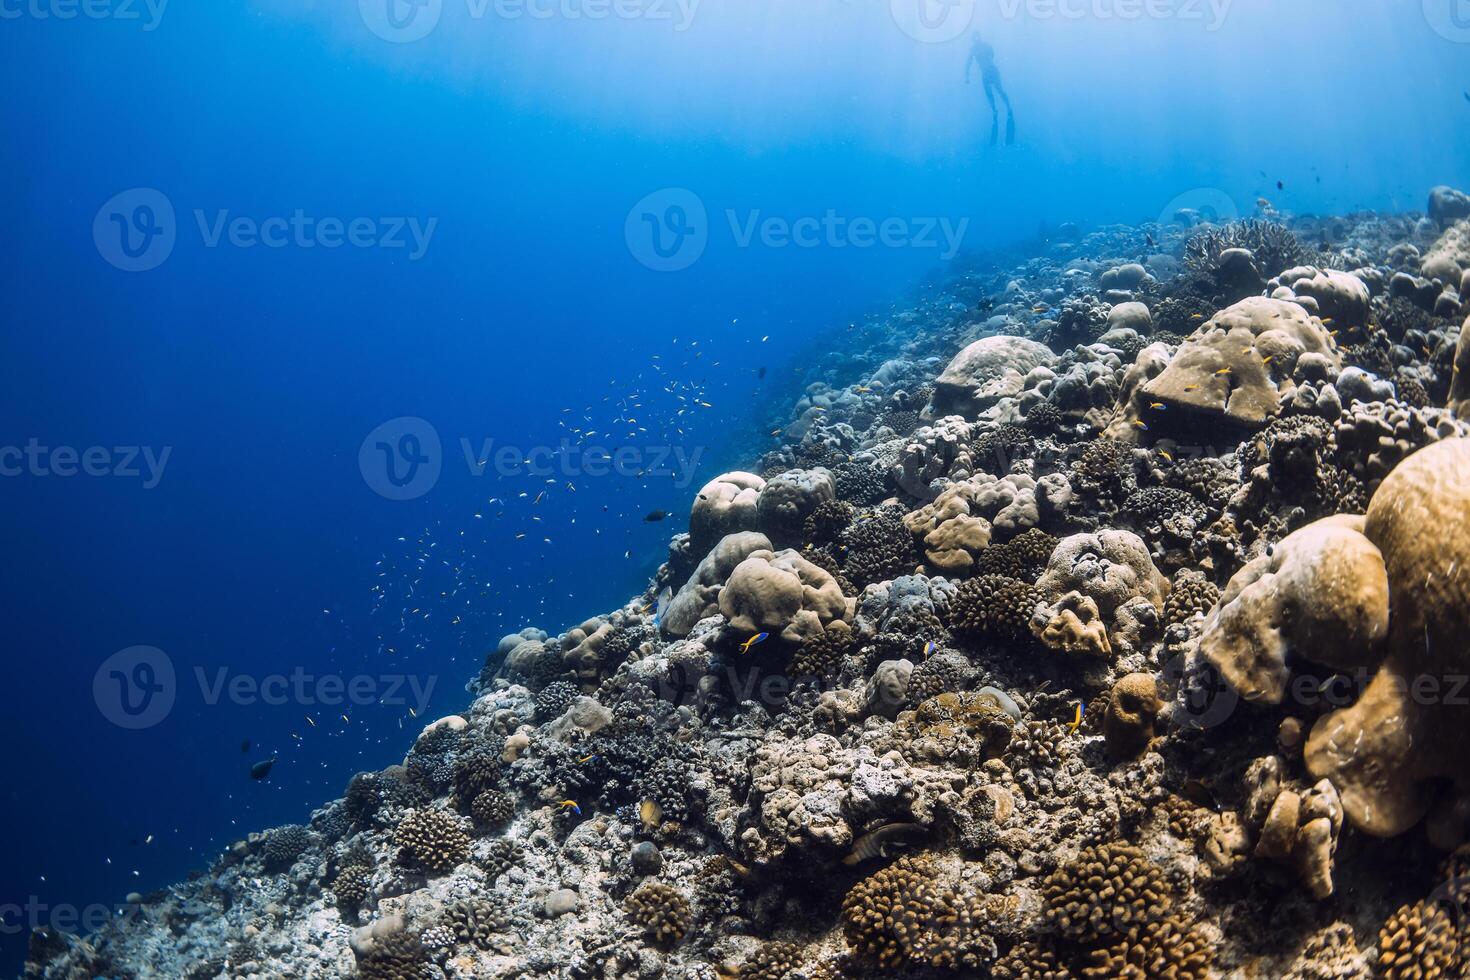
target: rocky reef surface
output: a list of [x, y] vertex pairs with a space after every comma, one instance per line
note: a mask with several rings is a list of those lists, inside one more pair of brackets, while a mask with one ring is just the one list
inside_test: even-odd
[[235, 844], [204, 874], [138, 900], [119, 920], [87, 938], [46, 931], [33, 935], [27, 978], [631, 978], [793, 980], [850, 977], [1142, 978], [1444, 978], [1470, 976], [1470, 752], [1470, 439], [1470, 198], [1439, 187], [1424, 215], [1264, 218], [1215, 227], [1186, 212], [1167, 225], [1070, 230], [1011, 268], [975, 261], [908, 308], [872, 318], [795, 403], [772, 452], [705, 485], [646, 594], [557, 636], [528, 628], [492, 650], [463, 713], [428, 725], [401, 764], [359, 775], [305, 825], [267, 829]]

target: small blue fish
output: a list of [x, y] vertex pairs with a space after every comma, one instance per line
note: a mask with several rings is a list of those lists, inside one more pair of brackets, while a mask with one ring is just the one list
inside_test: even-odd
[[763, 642], [769, 638], [769, 633], [765, 632], [761, 632], [753, 636], [742, 644], [741, 649], [741, 654], [747, 654], [752, 647]]
[[564, 810], [570, 809], [578, 815], [580, 816], [582, 812], [577, 802], [573, 800], [564, 800], [557, 805]]
[[926, 657], [932, 656], [938, 651], [939, 647], [937, 641], [929, 640], [925, 647], [924, 653]]

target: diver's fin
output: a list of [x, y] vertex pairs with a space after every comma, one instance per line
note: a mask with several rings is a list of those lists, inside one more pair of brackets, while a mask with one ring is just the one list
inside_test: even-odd
[[995, 146], [999, 144], [999, 124], [998, 119], [993, 122], [990, 137], [990, 145]]
[[1014, 117], [1008, 114], [1006, 132], [1006, 145], [1010, 146], [1015, 144], [1016, 129], [1015, 124]]

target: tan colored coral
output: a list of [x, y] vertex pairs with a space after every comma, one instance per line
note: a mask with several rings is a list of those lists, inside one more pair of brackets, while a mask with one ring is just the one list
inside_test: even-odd
[[1448, 913], [1437, 904], [1422, 902], [1400, 908], [1380, 930], [1378, 965], [1381, 976], [1388, 980], [1461, 980], [1463, 961], [1456, 926]]
[[1375, 663], [1388, 628], [1388, 581], [1381, 554], [1362, 534], [1363, 518], [1340, 515], [1318, 521], [1290, 534], [1265, 555], [1251, 561], [1231, 579], [1207, 621], [1199, 643], [1200, 651], [1239, 694], [1248, 699], [1277, 705], [1285, 696], [1288, 679], [1287, 654], [1291, 649], [1314, 661], [1343, 671]]
[[845, 618], [849, 612], [848, 600], [831, 574], [809, 561], [792, 549], [779, 552], [755, 551], [735, 568], [719, 595], [719, 608], [735, 630], [754, 635], [762, 632], [779, 635], [787, 641], [800, 643], [820, 635], [828, 624]]
[[770, 541], [764, 534], [746, 531], [732, 534], [724, 538], [702, 559], [692, 575], [670, 602], [660, 625], [668, 634], [679, 637], [687, 636], [701, 619], [720, 613], [719, 597], [729, 578], [741, 562], [754, 553], [769, 552], [772, 546]]
[[1304, 750], [1308, 768], [1315, 777], [1329, 779], [1339, 792], [1348, 817], [1362, 830], [1384, 836], [1397, 835], [1419, 821], [1432, 804], [1431, 787], [1436, 779], [1449, 778], [1461, 795], [1470, 789], [1470, 762], [1463, 750], [1463, 734], [1470, 722], [1470, 709], [1449, 696], [1453, 679], [1470, 673], [1470, 487], [1470, 440], [1449, 439], [1421, 450], [1400, 464], [1384, 481], [1370, 502], [1363, 533], [1383, 554], [1389, 585], [1389, 628], [1386, 657], [1358, 702], [1318, 720]]
[[[1257, 428], [1275, 415], [1296, 390], [1294, 372], [1303, 354], [1318, 354], [1334, 367], [1341, 362], [1327, 329], [1298, 303], [1263, 297], [1249, 297], [1217, 314], [1187, 339], [1163, 371], [1135, 390], [1107, 434], [1113, 438], [1136, 442], [1141, 431], [1140, 422], [1182, 426], [1192, 416], [1229, 422], [1242, 427]], [[1163, 410], [1151, 409], [1152, 405], [1163, 405]]]
[[[1470, 418], [1470, 316], [1461, 327], [1456, 348], [1448, 407], [1457, 417], [1463, 419]], [[1470, 297], [1462, 293], [1462, 297], [1470, 303]], [[1470, 268], [1465, 274], [1470, 278]]]
[[730, 534], [758, 529], [757, 501], [766, 481], [753, 474], [737, 471], [724, 474], [707, 483], [699, 492], [691, 508], [690, 523], [691, 549], [695, 556], [703, 557], [721, 540]]
[[1146, 750], [1153, 737], [1156, 719], [1163, 706], [1154, 676], [1146, 673], [1131, 673], [1118, 680], [1111, 690], [1107, 710], [1104, 716], [1103, 730], [1109, 754], [1115, 759], [1134, 759]]
[[931, 503], [907, 515], [903, 521], [910, 531], [921, 538], [926, 560], [935, 569], [941, 572], [963, 572], [973, 566], [976, 557], [991, 541], [991, 526], [989, 521], [972, 514], [971, 503], [972, 489], [967, 482], [949, 487]]
[[894, 736], [901, 741], [904, 754], [918, 761], [947, 761], [965, 765], [973, 765], [1002, 755], [1009, 744], [1015, 726], [1012, 718], [992, 696], [975, 692], [951, 692], [926, 699], [913, 710], [900, 713], [894, 727]]
[[1066, 594], [1054, 604], [1039, 608], [1033, 623], [1038, 637], [1049, 648], [1071, 654], [1080, 654], [1110, 660], [1113, 652], [1095, 599], [1075, 591]]
[[1094, 599], [1103, 617], [1110, 621], [1119, 609], [1133, 599], [1144, 599], [1162, 614], [1170, 583], [1154, 566], [1148, 547], [1138, 535], [1126, 530], [1105, 529], [1097, 532], [1073, 535], [1061, 540], [1050, 557], [1047, 569], [1036, 585], [1045, 593], [1054, 597], [1077, 591]]
[[643, 928], [646, 936], [656, 944], [670, 946], [678, 942], [687, 933], [693, 918], [690, 904], [684, 894], [673, 886], [662, 882], [650, 882], [641, 886], [628, 897], [626, 905], [629, 916]]

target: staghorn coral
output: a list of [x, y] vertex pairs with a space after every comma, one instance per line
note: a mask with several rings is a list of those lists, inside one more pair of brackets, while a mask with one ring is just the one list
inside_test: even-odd
[[629, 916], [641, 927], [648, 938], [658, 945], [671, 946], [682, 939], [692, 924], [692, 911], [687, 898], [676, 887], [660, 882], [648, 882], [637, 889], [627, 898], [626, 906]]
[[1196, 273], [1213, 273], [1218, 267], [1223, 254], [1232, 249], [1246, 249], [1265, 275], [1274, 275], [1291, 267], [1303, 265], [1314, 256], [1289, 229], [1282, 224], [1254, 219], [1246, 220], [1207, 229], [1190, 238], [1185, 244], [1183, 256], [1186, 267]]

